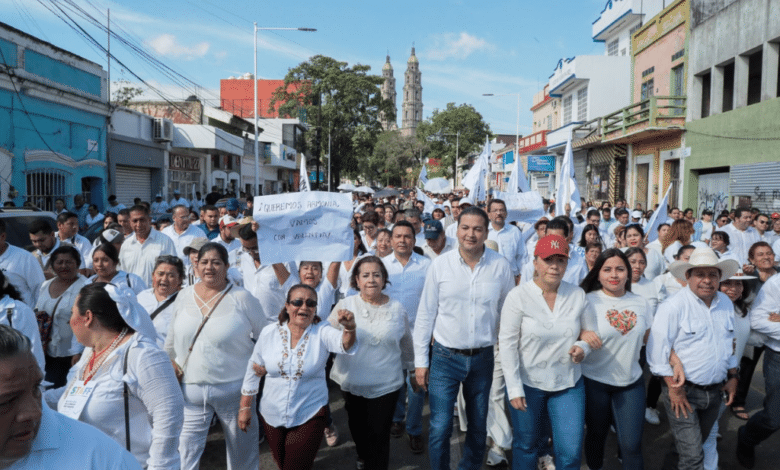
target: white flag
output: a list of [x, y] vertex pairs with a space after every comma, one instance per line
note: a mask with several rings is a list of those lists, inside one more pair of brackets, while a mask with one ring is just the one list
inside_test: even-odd
[[419, 176], [419, 182], [423, 185], [427, 183], [428, 181], [427, 174], [427, 170], [425, 164], [423, 164]]
[[671, 185], [670, 185], [663, 199], [649, 221], [648, 222], [646, 232], [646, 238], [648, 242], [655, 241], [658, 237], [658, 228], [660, 224], [666, 221], [668, 212], [668, 201], [671, 188]]
[[305, 158], [302, 158], [301, 161], [300, 168], [299, 191], [302, 192], [307, 192], [311, 191], [309, 183], [307, 171]]
[[573, 155], [571, 144], [571, 135], [567, 141], [567, 143], [562, 165], [559, 172], [560, 176], [557, 188], [555, 204], [555, 216], [565, 215], [565, 204], [570, 203], [570, 216], [577, 213], [581, 206], [580, 196], [576, 181], [574, 170]]
[[431, 214], [435, 208], [435, 204], [421, 189], [417, 188], [416, 192], [416, 196], [417, 200], [420, 200], [424, 202], [424, 206], [423, 213]]
[[530, 191], [530, 186], [526, 177], [523, 171], [522, 165], [517, 157], [515, 157], [515, 162], [512, 164], [510, 178], [507, 187], [507, 193], [516, 193], [520, 192], [525, 193]]
[[489, 159], [492, 153], [491, 145], [486, 135], [486, 141], [482, 151], [476, 162], [466, 175], [462, 181], [462, 185], [470, 190], [469, 195], [473, 198], [474, 202], [482, 201], [486, 200], [486, 179], [489, 166]]

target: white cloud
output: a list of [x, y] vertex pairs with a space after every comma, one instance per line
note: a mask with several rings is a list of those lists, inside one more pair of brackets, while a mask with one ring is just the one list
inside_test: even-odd
[[148, 42], [149, 46], [156, 52], [162, 56], [181, 58], [185, 60], [191, 60], [205, 56], [211, 45], [207, 42], [202, 42], [191, 47], [188, 47], [179, 43], [174, 35], [165, 33], [158, 36]]
[[434, 60], [443, 60], [449, 58], [465, 59], [476, 51], [492, 51], [497, 48], [484, 39], [471, 35], [463, 31], [459, 35], [452, 33], [446, 33], [434, 38], [434, 43], [433, 47], [424, 53], [424, 57]]

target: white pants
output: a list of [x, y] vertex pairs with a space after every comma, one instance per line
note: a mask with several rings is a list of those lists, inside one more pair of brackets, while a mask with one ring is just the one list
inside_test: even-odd
[[225, 438], [227, 454], [227, 470], [257, 470], [259, 466], [259, 436], [258, 419], [254, 416], [246, 433], [239, 429], [237, 417], [240, 404], [242, 380], [230, 383], [213, 385], [197, 384], [183, 384], [182, 389], [185, 403], [184, 412], [184, 421], [179, 446], [182, 470], [198, 470], [207, 439], [212, 418], [215, 412], [221, 424]]
[[[512, 428], [507, 418], [505, 402], [506, 386], [498, 352], [497, 344], [494, 348], [494, 363], [493, 380], [491, 385], [490, 396], [487, 419], [487, 432], [488, 436], [493, 442], [497, 446], [505, 450], [512, 449]], [[465, 401], [462, 394], [462, 386], [458, 395], [457, 403], [459, 423], [462, 432], [465, 432], [468, 424], [465, 409]]]

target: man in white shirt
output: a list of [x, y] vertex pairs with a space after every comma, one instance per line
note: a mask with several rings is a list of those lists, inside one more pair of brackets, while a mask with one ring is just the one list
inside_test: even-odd
[[188, 210], [191, 204], [187, 199], [181, 196], [180, 190], [174, 189], [173, 197], [170, 202], [169, 205], [170, 208], [174, 208], [176, 206], [180, 205], [185, 206]]
[[753, 227], [759, 235], [761, 241], [766, 241], [771, 244], [774, 240], [774, 238], [768, 238], [767, 235], [771, 236], [772, 232], [771, 227], [771, 222], [768, 215], [763, 213], [759, 213], [753, 221]]
[[101, 221], [105, 218], [104, 215], [99, 212], [97, 206], [94, 204], [90, 204], [88, 207], [88, 214], [86, 218], [86, 222], [88, 227], [90, 227], [94, 224]]
[[505, 257], [510, 263], [516, 284], [519, 283], [522, 265], [525, 257], [525, 249], [521, 232], [517, 227], [506, 223], [507, 211], [505, 201], [498, 199], [493, 199], [488, 204], [488, 214], [490, 221], [488, 240], [497, 241], [499, 253]]
[[45, 280], [42, 268], [34, 256], [29, 252], [23, 249], [9, 244], [6, 240], [6, 224], [4, 220], [0, 218], [0, 269], [4, 274], [8, 281], [18, 290], [22, 297], [22, 301], [32, 309], [35, 305], [39, 288]]
[[750, 310], [750, 325], [752, 330], [766, 335], [765, 348], [764, 371], [766, 394], [764, 401], [764, 408], [752, 416], [745, 425], [738, 429], [737, 456], [742, 467], [753, 468], [755, 462], [754, 451], [755, 446], [768, 438], [780, 428], [780, 322], [776, 321], [780, 304], [780, 276], [772, 276], [761, 288]]
[[66, 208], [66, 204], [63, 198], [58, 198], [55, 200], [55, 204], [54, 211], [55, 215], [59, 215], [59, 214], [67, 211]]
[[157, 193], [155, 197], [155, 201], [151, 203], [150, 212], [156, 214], [160, 214], [168, 212], [169, 208], [168, 203], [163, 200], [161, 193]]
[[88, 257], [91, 251], [92, 246], [88, 239], [78, 234], [78, 215], [71, 212], [66, 212], [57, 216], [57, 231], [55, 235], [61, 243], [67, 243], [76, 247], [79, 251], [82, 257], [82, 261]]
[[[252, 228], [250, 223], [241, 227], [238, 232], [238, 239], [242, 249], [236, 252], [236, 266], [238, 273], [241, 277], [245, 289], [258, 299], [269, 322], [278, 321], [278, 314], [286, 302], [286, 293], [272, 265], [262, 265], [258, 248], [257, 233]], [[287, 272], [293, 272], [294, 266], [288, 265]]]
[[114, 195], [110, 195], [108, 198], [108, 202], [107, 211], [117, 214], [119, 213], [119, 211], [126, 208], [126, 206], [118, 202], [117, 201], [117, 197]]
[[424, 227], [424, 233], [426, 241], [426, 245], [422, 248], [425, 255], [432, 260], [445, 253], [454, 249], [457, 245], [456, 241], [446, 236], [441, 222], [437, 220], [427, 220]]
[[[409, 318], [409, 325], [413, 332], [416, 315], [426, 276], [431, 260], [414, 252], [415, 240], [414, 227], [409, 221], [400, 221], [393, 227], [391, 241], [393, 252], [383, 258], [382, 261], [388, 272], [388, 285], [384, 291], [390, 298], [399, 301], [404, 307]], [[412, 371], [408, 371], [407, 386], [401, 389], [393, 418], [393, 423], [391, 429], [391, 437], [402, 437], [404, 428], [403, 423], [406, 416], [406, 431], [410, 439], [409, 445], [412, 452], [416, 454], [422, 453], [424, 449], [422, 438], [422, 414], [425, 398], [424, 390], [418, 389], [416, 393], [411, 383]], [[408, 393], [408, 414], [403, 410]]]
[[164, 228], [161, 233], [169, 237], [175, 246], [176, 255], [183, 261], [185, 267], [190, 265], [189, 257], [184, 254], [183, 250], [194, 238], [203, 236], [203, 231], [196, 227], [190, 224], [189, 211], [184, 205], [176, 205], [172, 211], [172, 217], [173, 223], [169, 226]]
[[203, 200], [200, 192], [196, 190], [195, 197], [190, 202], [190, 209], [195, 210], [193, 211], [199, 212], [200, 208], [204, 205], [205, 205], [205, 201]]
[[426, 245], [424, 234], [422, 227], [423, 225], [420, 211], [416, 209], [409, 209], [404, 211], [405, 215], [405, 220], [411, 224], [414, 228], [415, 240], [415, 245], [421, 248]]
[[748, 263], [748, 253], [751, 246], [760, 240], [760, 234], [751, 226], [752, 220], [752, 214], [749, 208], [736, 208], [733, 222], [725, 226], [720, 229], [728, 234], [730, 239], [729, 249], [733, 252], [740, 264], [743, 270]]
[[[240, 248], [241, 246], [240, 242], [236, 239], [231, 229], [238, 224], [236, 219], [229, 215], [225, 215], [220, 219], [219, 226], [219, 236], [212, 241], [217, 243], [225, 247], [229, 253]], [[231, 259], [231, 263], [235, 263], [236, 259]]]
[[[679, 456], [679, 468], [691, 469], [703, 467], [704, 453], [702, 447], [719, 415], [723, 391], [729, 394], [725, 406], [730, 406], [736, 392], [738, 359], [735, 354], [734, 307], [729, 298], [718, 290], [719, 283], [735, 274], [740, 266], [732, 259], [720, 260], [712, 249], [703, 247], [695, 249], [688, 261], [676, 261], [670, 265], [670, 271], [677, 279], [688, 282], [686, 286], [658, 306], [647, 344], [647, 358], [652, 373], [664, 379], [662, 396]], [[672, 349], [679, 360], [671, 360]], [[684, 383], [681, 373], [684, 369]]]
[[446, 228], [445, 232], [446, 236], [454, 240], [457, 240], [458, 219], [460, 215], [463, 211], [469, 207], [473, 206], [473, 202], [469, 197], [464, 197], [459, 199], [453, 200], [452, 204], [452, 212], [455, 223], [451, 224]]
[[[432, 470], [450, 469], [450, 438], [452, 431], [452, 412], [461, 383], [469, 421], [465, 447], [459, 468], [480, 468], [484, 459], [487, 434], [486, 425], [490, 388], [494, 367], [494, 346], [497, 340], [498, 320], [505, 297], [515, 284], [509, 262], [499, 254], [486, 248], [489, 220], [485, 212], [477, 208], [468, 208], [461, 212], [458, 223], [458, 249], [441, 255], [433, 261], [427, 275], [413, 333], [415, 351], [416, 383], [429, 391], [430, 419], [429, 454]], [[429, 361], [429, 350], [433, 347], [433, 359]], [[431, 347], [431, 338], [436, 342]]]
[[161, 255], [170, 255], [177, 256], [175, 246], [171, 239], [153, 228], [151, 224], [151, 219], [148, 209], [143, 205], [135, 205], [130, 210], [130, 220], [134, 233], [123, 242], [120, 252], [120, 263], [124, 271], [135, 274], [142, 278], [147, 285], [152, 285], [152, 274], [156, 258]]

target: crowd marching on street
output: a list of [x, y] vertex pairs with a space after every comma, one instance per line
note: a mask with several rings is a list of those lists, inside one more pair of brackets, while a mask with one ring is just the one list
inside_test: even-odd
[[[476, 201], [465, 191], [429, 195], [433, 209], [412, 190], [386, 199], [353, 193], [353, 249], [349, 260], [264, 264], [252, 201], [212, 192], [204, 198], [140, 201], [127, 208], [111, 196], [103, 214], [77, 194], [70, 209], [59, 199], [55, 230], [43, 217], [27, 226], [32, 251], [6, 243], [6, 222], [0, 223], [0, 468], [199, 469], [210, 428], [218, 421], [224, 434], [228, 470], [257, 469], [268, 451], [280, 470], [312, 469], [323, 439], [331, 447], [351, 439], [355, 444], [354, 469], [388, 470], [391, 440], [407, 436], [409, 452], [428, 455], [428, 469], [449, 470], [453, 421], [466, 435], [457, 469], [510, 465], [514, 469], [602, 469], [610, 430], [615, 433], [623, 469], [644, 469], [643, 430], [666, 416], [676, 446], [669, 453], [680, 469], [718, 470], [718, 422], [725, 409], [744, 423], [737, 434], [736, 458], [743, 468], [753, 468], [764, 441], [780, 428], [780, 263], [780, 214], [742, 207], [716, 214], [676, 208], [657, 215], [625, 203], [586, 201], [568, 215], [555, 215], [555, 202], [544, 201], [545, 215], [534, 220], [509, 220], [507, 204], [500, 199]], [[761, 410], [749, 416], [744, 405], [761, 353], [766, 392]], [[341, 389], [349, 429], [338, 429], [331, 413], [328, 387]], [[90, 224], [104, 227], [93, 242], [83, 236]]]

